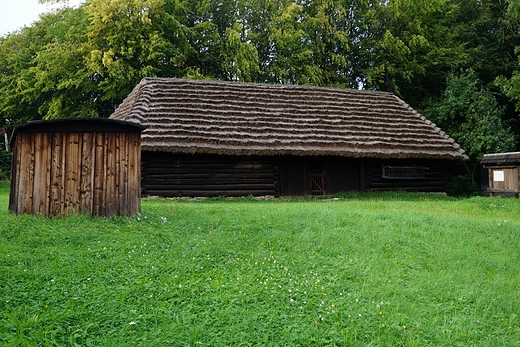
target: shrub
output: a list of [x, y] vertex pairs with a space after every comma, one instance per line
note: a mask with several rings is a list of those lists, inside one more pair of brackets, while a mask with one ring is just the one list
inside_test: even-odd
[[479, 187], [475, 183], [471, 181], [470, 177], [467, 175], [459, 175], [451, 178], [448, 184], [447, 191], [447, 195], [455, 197], [465, 197], [478, 196], [480, 192]]
[[7, 152], [3, 150], [0, 150], [0, 180], [8, 180], [10, 175], [12, 154], [11, 152]]

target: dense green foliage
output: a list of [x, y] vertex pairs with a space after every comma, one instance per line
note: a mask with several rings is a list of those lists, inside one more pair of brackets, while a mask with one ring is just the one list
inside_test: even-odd
[[0, 181], [9, 180], [10, 178], [11, 166], [12, 156], [11, 152], [6, 152], [5, 150], [1, 149], [0, 150]]
[[53, 219], [31, 216], [14, 216], [6, 212], [8, 186], [0, 184], [0, 345], [5, 346], [374, 346], [511, 346], [518, 344], [520, 299], [519, 266], [520, 226], [518, 199], [480, 198], [456, 200], [437, 195], [407, 194], [349, 194], [337, 200], [270, 200], [200, 201], [144, 200], [142, 214], [129, 218], [92, 218], [84, 215]]
[[451, 75], [448, 79], [448, 85], [440, 101], [433, 104], [426, 114], [434, 122], [455, 139], [471, 158], [469, 174], [475, 176], [479, 162], [486, 153], [508, 152], [515, 149], [515, 135], [503, 119], [504, 113], [504, 108], [499, 106], [497, 101], [493, 94], [479, 85], [479, 81], [473, 70], [469, 70], [459, 76]]
[[[0, 126], [10, 128], [19, 123], [34, 119], [74, 116], [108, 116], [142, 77], [150, 76], [185, 77], [272, 83], [306, 84], [386, 90], [396, 93], [415, 108], [427, 114], [438, 105], [460, 103], [476, 102], [479, 109], [481, 100], [492, 98], [494, 131], [485, 131], [485, 138], [467, 139], [467, 150], [475, 161], [482, 151], [475, 149], [475, 142], [500, 142], [505, 134], [504, 144], [495, 150], [515, 149], [520, 132], [520, 120], [514, 106], [520, 99], [520, 13], [518, 1], [474, 0], [389, 0], [297, 0], [87, 0], [79, 9], [66, 8], [44, 15], [31, 26], [0, 38]], [[467, 89], [485, 98], [445, 92], [458, 76], [463, 80], [467, 70], [472, 72], [477, 89]], [[476, 136], [467, 132], [468, 122], [444, 113], [435, 119], [453, 118], [447, 133], [457, 138]], [[512, 144], [508, 127], [512, 128], [515, 137]], [[484, 117], [476, 122], [485, 123], [489, 118]]]

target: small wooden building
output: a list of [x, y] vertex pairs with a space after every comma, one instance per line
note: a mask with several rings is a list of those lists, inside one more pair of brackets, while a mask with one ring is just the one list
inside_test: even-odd
[[515, 196], [520, 198], [520, 152], [511, 152], [507, 153], [502, 153], [488, 154], [484, 155], [481, 163], [488, 173], [488, 180], [489, 184], [487, 188], [487, 193], [491, 196], [496, 196], [510, 197]]
[[34, 121], [16, 127], [11, 138], [11, 146], [13, 151], [10, 199], [9, 204], [10, 210], [17, 214], [31, 214], [58, 215], [79, 212], [84, 212], [99, 216], [122, 215], [130, 215], [140, 211], [140, 167], [141, 147], [140, 136], [143, 126], [136, 123], [97, 118], [70, 118], [44, 121]]
[[142, 136], [142, 194], [173, 197], [180, 196], [232, 196], [263, 195], [286, 196], [329, 195], [344, 191], [405, 190], [432, 192], [445, 192], [450, 174], [462, 168], [461, 162], [468, 158], [456, 142], [392, 93], [347, 89], [286, 85], [276, 85], [163, 78], [144, 78], [109, 118], [138, 122], [146, 126]]

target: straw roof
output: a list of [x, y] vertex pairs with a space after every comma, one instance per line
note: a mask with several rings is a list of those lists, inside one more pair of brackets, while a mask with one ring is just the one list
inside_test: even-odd
[[507, 153], [501, 153], [485, 154], [481, 162], [483, 164], [491, 165], [495, 165], [520, 164], [520, 152], [509, 152]]
[[187, 154], [202, 153], [236, 155], [289, 155], [308, 156], [327, 155], [360, 158], [427, 158], [465, 160], [467, 156], [457, 143], [429, 121], [396, 96], [390, 93], [358, 90], [288, 85], [275, 85], [162, 78], [144, 78], [109, 118], [137, 122], [147, 127], [142, 133], [142, 150], [162, 151]]

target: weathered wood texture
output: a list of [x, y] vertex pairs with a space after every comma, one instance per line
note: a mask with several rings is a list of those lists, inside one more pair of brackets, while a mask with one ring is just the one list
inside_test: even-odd
[[[281, 157], [205, 155], [177, 155], [172, 153], [144, 151], [142, 165], [142, 186], [144, 195], [171, 197], [191, 196], [198, 197], [263, 195], [284, 196], [331, 195], [342, 191], [359, 190], [359, 160], [343, 158], [319, 157], [312, 159], [305, 157], [281, 156]], [[318, 174], [320, 191], [313, 191], [313, 173]]]
[[520, 198], [520, 152], [509, 152], [507, 153], [496, 153], [484, 155], [481, 163], [488, 173], [488, 180], [489, 184], [486, 192], [491, 196], [514, 197]]
[[360, 162], [362, 160], [338, 157], [307, 157], [285, 156], [279, 158], [280, 184], [280, 195], [285, 196], [292, 196], [331, 195], [345, 191], [355, 191], [360, 190]]
[[488, 171], [489, 187], [487, 191], [490, 196], [515, 197], [520, 197], [520, 165], [515, 165], [511, 166], [491, 166], [487, 167]]
[[14, 140], [11, 191], [9, 204], [11, 211], [17, 214], [30, 214], [59, 215], [80, 212], [85, 212], [100, 216], [121, 215], [130, 215], [140, 211], [140, 132], [54, 132], [50, 131], [38, 132], [33, 130], [26, 132], [20, 130]]
[[256, 158], [212, 155], [175, 155], [171, 153], [157, 152], [143, 152], [142, 167], [142, 191], [143, 195], [170, 197], [180, 197], [184, 196], [199, 197], [234, 196], [247, 196], [278, 195], [278, 170], [272, 158]]
[[[451, 175], [460, 173], [462, 168], [457, 169], [450, 162], [441, 160], [419, 160], [415, 161], [409, 160], [369, 160], [364, 163], [364, 185], [363, 189], [366, 191], [382, 191], [397, 190], [427, 192], [446, 192], [448, 180]], [[383, 166], [411, 168], [415, 167], [423, 169], [424, 177], [412, 178], [385, 178], [383, 175]]]
[[[261, 156], [181, 155], [171, 153], [143, 151], [142, 182], [144, 195], [171, 197], [180, 197], [185, 196], [198, 197], [263, 195], [290, 196], [332, 195], [340, 192], [351, 191], [369, 191], [398, 190], [432, 192], [446, 192], [449, 176], [458, 172], [447, 171], [449, 161], [439, 160], [369, 160], [329, 157]], [[382, 168], [386, 165], [392, 165], [396, 167], [424, 167], [424, 176], [419, 178], [398, 178], [388, 179], [383, 177]]]

